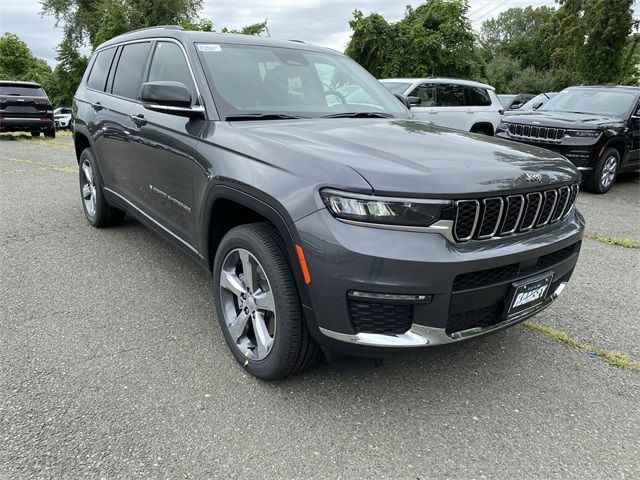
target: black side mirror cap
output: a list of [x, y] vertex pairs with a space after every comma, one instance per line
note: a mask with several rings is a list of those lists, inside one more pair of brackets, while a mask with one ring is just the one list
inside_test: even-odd
[[408, 96], [407, 98], [410, 105], [411, 106], [420, 106], [422, 102], [421, 98], [416, 96]]
[[402, 94], [396, 93], [394, 93], [394, 95], [406, 108], [410, 109], [411, 107], [410, 103], [409, 102], [408, 97]]
[[532, 106], [533, 110], [536, 110], [540, 108], [543, 104], [543, 102], [540, 102], [536, 103]]
[[190, 117], [200, 115], [204, 113], [204, 108], [199, 106], [192, 107], [192, 100], [190, 91], [185, 85], [179, 82], [162, 81], [142, 83], [140, 98], [144, 107], [150, 110], [181, 116]]

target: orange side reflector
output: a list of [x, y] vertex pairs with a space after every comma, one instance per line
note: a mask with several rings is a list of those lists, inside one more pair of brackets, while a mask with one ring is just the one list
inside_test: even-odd
[[601, 157], [605, 149], [605, 146], [603, 146], [600, 151], [599, 154], [600, 158]]
[[305, 283], [310, 285], [311, 279], [307, 264], [303, 250], [301, 246], [296, 244], [295, 246], [298, 258], [303, 275]]

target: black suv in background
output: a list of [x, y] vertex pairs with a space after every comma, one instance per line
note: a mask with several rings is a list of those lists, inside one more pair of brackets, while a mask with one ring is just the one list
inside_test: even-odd
[[5, 81], [0, 81], [0, 132], [10, 132], [23, 131], [30, 132], [34, 136], [39, 136], [41, 132], [47, 137], [55, 137], [55, 130], [53, 108], [50, 101], [45, 92], [39, 84], [31, 82]]
[[547, 150], [441, 128], [411, 119], [411, 112], [356, 62], [334, 51], [298, 42], [239, 35], [193, 32], [163, 26], [118, 36], [97, 48], [74, 99], [74, 138], [82, 203], [87, 221], [96, 228], [119, 224], [126, 212], [186, 251], [213, 276], [215, 310], [225, 340], [240, 365], [259, 378], [272, 379], [294, 374], [314, 363], [322, 350], [331, 362], [346, 355], [374, 358], [411, 349], [461, 341], [513, 325], [548, 307], [564, 289], [578, 259], [585, 222], [574, 206], [580, 174], [568, 160]]
[[538, 110], [530, 113], [504, 116], [495, 136], [543, 147], [561, 154], [573, 162], [583, 174], [584, 188], [595, 193], [606, 193], [612, 186], [618, 173], [640, 170], [640, 87], [620, 86], [581, 86], [567, 88], [559, 93]]

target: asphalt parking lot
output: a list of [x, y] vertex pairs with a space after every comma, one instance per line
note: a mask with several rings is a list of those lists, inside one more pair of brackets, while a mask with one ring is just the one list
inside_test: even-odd
[[50, 140], [0, 135], [0, 478], [52, 477], [59, 478], [141, 477], [146, 478], [274, 477], [413, 478], [640, 478], [640, 370], [631, 367], [640, 360], [640, 249], [608, 244], [601, 237], [640, 241], [640, 176], [626, 174], [605, 197], [581, 193], [577, 204], [588, 220], [588, 234], [573, 280], [557, 303], [534, 320], [536, 324], [570, 333], [571, 341], [629, 355], [626, 369], [609, 364], [606, 358], [559, 342], [559, 336], [521, 326], [475, 341], [386, 361], [379, 369], [355, 374], [339, 374], [323, 364], [302, 376], [276, 383], [265, 383], [248, 376], [229, 354], [213, 313], [208, 275], [187, 257], [131, 219], [109, 231], [93, 229], [85, 221], [79, 199], [75, 159], [69, 134]]

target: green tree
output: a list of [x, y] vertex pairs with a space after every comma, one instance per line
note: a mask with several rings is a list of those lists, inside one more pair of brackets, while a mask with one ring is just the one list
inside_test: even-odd
[[374, 13], [365, 17], [361, 11], [355, 10], [353, 19], [349, 23], [353, 33], [345, 53], [356, 60], [376, 77], [421, 76], [439, 75], [446, 76], [477, 77], [481, 72], [481, 58], [470, 23], [466, 15], [469, 8], [467, 0], [428, 0], [415, 9], [408, 7], [402, 20], [395, 23], [388, 23], [381, 15]]

